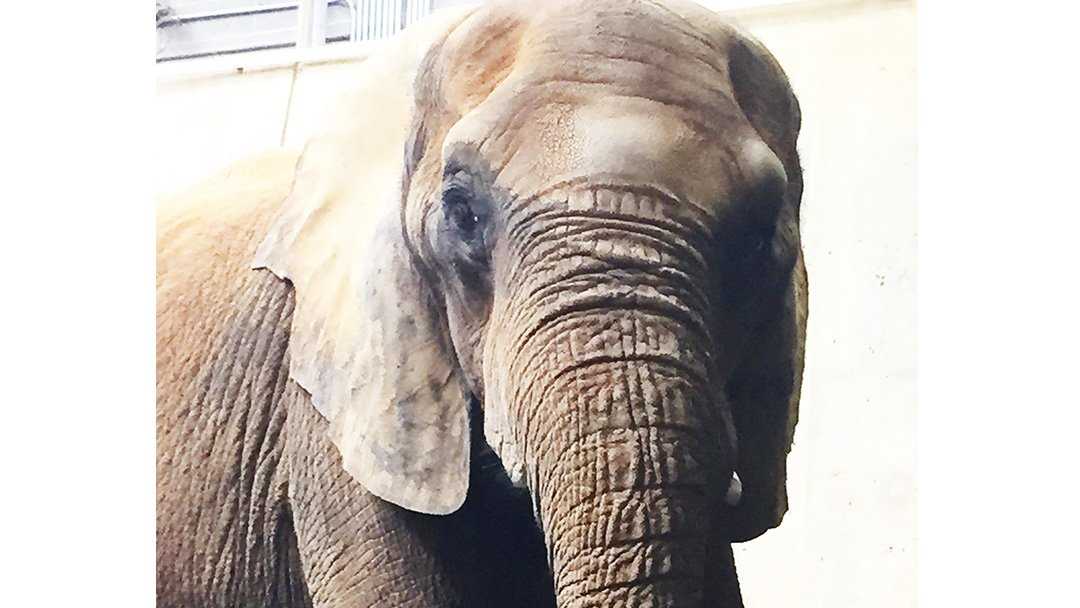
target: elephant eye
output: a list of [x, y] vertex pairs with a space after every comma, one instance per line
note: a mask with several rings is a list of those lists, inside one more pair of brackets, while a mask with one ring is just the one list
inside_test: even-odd
[[485, 272], [490, 262], [489, 240], [492, 236], [492, 201], [487, 189], [471, 171], [458, 167], [446, 167], [444, 171], [444, 178], [441, 194], [441, 217], [436, 218], [440, 226], [436, 232], [439, 243], [437, 247], [450, 265], [467, 275]]
[[746, 231], [740, 243], [735, 246], [735, 260], [744, 263], [755, 261], [761, 261], [769, 248], [775, 235], [775, 227], [771, 225], [752, 227]]
[[480, 219], [470, 204], [468, 194], [461, 189], [452, 187], [445, 192], [443, 198], [443, 205], [444, 211], [451, 224], [463, 239], [467, 241], [473, 240], [477, 234]]

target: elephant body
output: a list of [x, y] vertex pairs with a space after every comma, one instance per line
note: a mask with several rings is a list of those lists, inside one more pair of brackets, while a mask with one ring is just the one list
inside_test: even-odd
[[786, 510], [785, 465], [797, 414], [808, 302], [797, 220], [803, 182], [796, 149], [799, 108], [780, 67], [759, 44], [705, 10], [676, 1], [604, 0], [593, 3], [553, 2], [537, 10], [513, 2], [447, 12], [401, 37], [358, 74], [359, 94], [344, 97], [334, 129], [313, 138], [301, 153], [275, 152], [250, 159], [163, 203], [159, 209], [157, 267], [158, 601], [161, 606], [742, 606], [730, 543], [752, 539], [779, 524]]

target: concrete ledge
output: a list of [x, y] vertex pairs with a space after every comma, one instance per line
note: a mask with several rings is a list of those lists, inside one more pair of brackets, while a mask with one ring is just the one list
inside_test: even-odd
[[343, 63], [365, 60], [384, 41], [357, 41], [307, 48], [292, 48], [233, 54], [204, 58], [162, 63], [157, 65], [156, 76], [159, 83], [228, 76], [293, 68], [298, 66]]

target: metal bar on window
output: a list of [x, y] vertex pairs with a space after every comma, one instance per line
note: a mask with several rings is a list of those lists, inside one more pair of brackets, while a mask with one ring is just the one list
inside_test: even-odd
[[[284, 2], [272, 4], [260, 4], [227, 10], [195, 12], [177, 15], [168, 15], [162, 18], [157, 27], [169, 27], [194, 22], [256, 15], [297, 10], [301, 4], [305, 4], [306, 0], [299, 2]], [[357, 0], [329, 0], [328, 5], [352, 6], [350, 5]]]
[[320, 46], [326, 44], [328, 4], [326, 0], [315, 0], [313, 4], [314, 12], [314, 17], [312, 23], [312, 46]]
[[297, 38], [297, 46], [302, 48], [326, 44], [326, 30], [327, 0], [302, 0], [299, 4], [299, 18]]
[[285, 2], [283, 3], [257, 5], [222, 11], [208, 11], [166, 16], [158, 25], [158, 27], [168, 27], [193, 22], [262, 14], [287, 11], [297, 9], [297, 2]]

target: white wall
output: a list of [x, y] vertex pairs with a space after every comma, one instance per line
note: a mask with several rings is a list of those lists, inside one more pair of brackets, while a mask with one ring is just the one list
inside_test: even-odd
[[[737, 13], [744, 26], [768, 45], [788, 73], [801, 104], [804, 119], [800, 145], [805, 171], [803, 231], [810, 282], [811, 308], [802, 412], [789, 465], [790, 512], [781, 528], [735, 550], [744, 592], [749, 606], [907, 607], [915, 605], [915, 252], [916, 248], [915, 161], [915, 11], [913, 2], [843, 1], [801, 2]], [[178, 77], [176, 65], [162, 70], [159, 84], [158, 181], [167, 191], [239, 156], [277, 145], [299, 146], [323, 112], [326, 96], [345, 82], [356, 61], [296, 66], [212, 77]], [[227, 68], [244, 59], [231, 58], [214, 69]]]
[[913, 3], [853, 3], [851, 8], [744, 20], [747, 27], [776, 55], [792, 82], [802, 108], [803, 124], [799, 145], [805, 172], [802, 229], [810, 283], [810, 320], [802, 407], [789, 469], [790, 511], [782, 527], [736, 549], [737, 562], [748, 602], [751, 606], [894, 607], [915, 605], [915, 354], [916, 213], [915, 14]]

